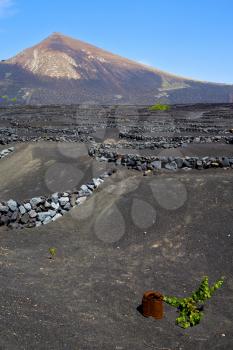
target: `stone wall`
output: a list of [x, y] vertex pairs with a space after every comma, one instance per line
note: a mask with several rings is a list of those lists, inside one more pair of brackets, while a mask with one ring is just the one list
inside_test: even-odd
[[189, 169], [195, 169], [222, 168], [233, 168], [233, 158], [225, 157], [213, 157], [209, 156], [201, 157], [175, 157], [171, 156], [167, 157], [163, 156], [162, 157], [154, 156], [144, 156], [132, 154], [125, 154], [123, 155], [118, 152], [111, 151], [105, 148], [100, 144], [93, 144], [89, 149], [89, 155], [100, 161], [106, 161], [115, 163], [117, 165], [127, 166], [129, 168], [135, 169], [140, 171], [155, 170], [159, 170], [163, 168], [168, 170]]
[[135, 133], [121, 132], [120, 131], [119, 136], [120, 139], [124, 139], [128, 141], [128, 147], [125, 142], [124, 147], [127, 147], [139, 149], [150, 148], [150, 149], [163, 148], [175, 148], [184, 146], [186, 144], [220, 143], [233, 144], [233, 136], [231, 135], [203, 136], [205, 135], [199, 136], [172, 136], [168, 137], [164, 136], [158, 136], [158, 137], [140, 134]]
[[89, 135], [89, 131], [85, 130], [76, 130], [74, 127], [72, 130], [65, 128], [64, 129], [35, 127], [24, 127], [26, 128], [20, 127], [22, 128], [0, 128], [0, 144], [5, 145], [15, 142], [19, 143], [26, 142], [48, 141], [63, 142], [87, 142], [93, 139]]
[[104, 182], [104, 179], [112, 175], [112, 173], [116, 170], [106, 172], [97, 178], [94, 178], [86, 184], [81, 186], [80, 189], [76, 190], [59, 193], [55, 193], [50, 196], [45, 196], [35, 197], [27, 201], [22, 202], [18, 202], [12, 199], [0, 203], [0, 225], [6, 225], [11, 228], [37, 227], [43, 224], [44, 225], [54, 221], [61, 217], [74, 207], [82, 204], [94, 191], [97, 188]]

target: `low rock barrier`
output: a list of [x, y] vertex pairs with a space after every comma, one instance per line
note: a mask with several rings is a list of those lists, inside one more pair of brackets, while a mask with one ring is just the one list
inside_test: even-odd
[[160, 148], [174, 148], [181, 147], [185, 144], [189, 144], [220, 143], [233, 144], [233, 135], [203, 136], [205, 135], [200, 136], [172, 136], [168, 137], [164, 136], [152, 136], [140, 134], [134, 134], [119, 132], [119, 138], [121, 139], [130, 140], [128, 141], [132, 148], [149, 148], [153, 149]]
[[127, 154], [121, 155], [120, 153], [111, 151], [101, 147], [101, 145], [92, 145], [89, 149], [88, 154], [99, 161], [103, 161], [112, 162], [118, 165], [124, 166], [141, 171], [154, 170], [166, 169], [175, 171], [179, 169], [183, 169], [187, 170], [191, 169], [195, 169], [222, 168], [233, 168], [233, 157], [216, 157], [212, 156], [198, 157], [175, 157], [171, 156], [167, 157], [163, 156], [160, 157], [156, 156], [144, 156], [132, 154]]
[[111, 170], [96, 178], [94, 178], [86, 184], [81, 186], [79, 190], [68, 191], [60, 193], [56, 192], [50, 196], [43, 196], [35, 197], [27, 201], [19, 202], [11, 199], [6, 202], [0, 202], [0, 225], [6, 225], [11, 228], [17, 229], [27, 227], [36, 227], [50, 223], [58, 219], [74, 207], [82, 204], [104, 181], [104, 179], [112, 175], [115, 170]]
[[2, 150], [1, 152], [0, 150], [0, 159], [1, 159], [7, 156], [14, 151], [14, 147], [10, 147], [10, 148]]
[[67, 142], [87, 142], [93, 138], [89, 135], [89, 131], [84, 129], [80, 130], [73, 129], [41, 128], [43, 127], [37, 128], [33, 128], [28, 126], [26, 127], [10, 128], [4, 127], [0, 127], [0, 144], [5, 145], [9, 144], [13, 142], [21, 143], [26, 142], [35, 142], [43, 140], [44, 141]]

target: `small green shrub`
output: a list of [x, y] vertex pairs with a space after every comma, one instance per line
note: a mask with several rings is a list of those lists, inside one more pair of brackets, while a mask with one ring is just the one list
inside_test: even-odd
[[165, 111], [170, 110], [171, 107], [169, 105], [161, 104], [156, 104], [150, 107], [149, 108], [150, 111], [158, 111], [156, 110]]
[[197, 291], [192, 293], [191, 297], [184, 298], [170, 297], [164, 296], [163, 301], [172, 306], [177, 308], [180, 312], [179, 316], [176, 320], [176, 324], [183, 328], [187, 328], [199, 324], [203, 315], [202, 308], [203, 310], [203, 305], [201, 306], [206, 300], [211, 298], [213, 294], [217, 289], [221, 287], [224, 281], [224, 276], [211, 287], [209, 287], [208, 278], [209, 277], [205, 276], [199, 287]]
[[50, 249], [49, 247], [49, 252], [51, 256], [51, 257], [55, 257], [57, 252], [57, 249], [55, 247], [51, 247]]
[[2, 95], [4, 96], [0, 96], [0, 101], [5, 102], [3, 103], [9, 102], [13, 102], [13, 103], [17, 102], [17, 98], [15, 97], [11, 98], [6, 95]]

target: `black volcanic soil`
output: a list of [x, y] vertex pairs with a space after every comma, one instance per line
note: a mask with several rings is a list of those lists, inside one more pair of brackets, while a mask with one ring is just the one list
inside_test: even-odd
[[[56, 222], [36, 228], [12, 230], [0, 226], [0, 335], [0, 349], [73, 350], [132, 350], [156, 349], [187, 350], [203, 350], [207, 349], [228, 350], [233, 348], [233, 317], [232, 313], [233, 285], [232, 245], [233, 235], [233, 170], [217, 169], [165, 172], [145, 177], [139, 172], [118, 167], [117, 173], [107, 180], [82, 206], [75, 208]], [[15, 143], [16, 151], [0, 161], [0, 185], [1, 201], [11, 198], [24, 199], [52, 192], [55, 187], [83, 183], [92, 177], [101, 173], [110, 165], [104, 162], [100, 163], [88, 157], [86, 143], [41, 142]], [[163, 320], [145, 319], [137, 309], [140, 304], [144, 291], [151, 289], [158, 290], [166, 295], [189, 296], [205, 275], [209, 276], [211, 284], [224, 275], [226, 279], [223, 286], [206, 304], [203, 321], [197, 326], [184, 330], [175, 325], [177, 314], [175, 309], [166, 305]], [[177, 107], [177, 120], [180, 112], [190, 118], [190, 112], [196, 125], [202, 123], [198, 109], [215, 112], [216, 118], [210, 116], [208, 121], [215, 129], [217, 135], [228, 130], [233, 124], [232, 106]], [[189, 155], [232, 154], [232, 145], [220, 144], [191, 144], [183, 148], [160, 150], [167, 155], [177, 151]], [[118, 122], [117, 126], [107, 134], [96, 131], [96, 136], [101, 142], [110, 137], [117, 137]], [[9, 112], [2, 109], [0, 113], [1, 126], [6, 126], [3, 116], [8, 113], [7, 122], [17, 119], [13, 109]], [[89, 126], [99, 129], [100, 121], [90, 124], [91, 116], [78, 122], [77, 127]], [[119, 129], [124, 128], [132, 123], [126, 106]], [[50, 120], [41, 113], [40, 126], [51, 125], [57, 127], [54, 116]], [[57, 254], [54, 259], [49, 259], [49, 247], [57, 247]], [[161, 125], [151, 116], [151, 123], [146, 123], [145, 127], [153, 126], [158, 129]], [[27, 124], [38, 123], [32, 112]], [[183, 121], [182, 127], [188, 129], [189, 121]], [[26, 121], [27, 107], [20, 122]], [[63, 169], [68, 169], [64, 177], [59, 177]], [[106, 124], [107, 117], [102, 115], [102, 125]], [[3, 144], [0, 149], [9, 147]]]

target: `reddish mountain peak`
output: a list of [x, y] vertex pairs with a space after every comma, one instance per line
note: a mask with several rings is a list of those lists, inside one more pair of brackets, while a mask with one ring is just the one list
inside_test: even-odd
[[33, 49], [38, 48], [48, 49], [60, 51], [67, 51], [70, 55], [71, 51], [70, 50], [79, 55], [82, 53], [82, 57], [86, 55], [87, 57], [92, 55], [96, 56], [100, 56], [111, 61], [113, 60], [116, 62], [128, 62], [140, 65], [140, 64], [129, 60], [118, 55], [112, 53], [105, 50], [83, 41], [71, 37], [58, 32], [54, 32], [43, 40], [37, 45], [34, 46]]
[[39, 44], [38, 44], [33, 47], [46, 47], [50, 48], [50, 46], [61, 44], [59, 45], [74, 46], [76, 41], [78, 40], [73, 39], [70, 37], [66, 36], [61, 33], [57, 32], [54, 32], [46, 38], [42, 40]]
[[[228, 101], [233, 88], [212, 84], [207, 84], [172, 75], [143, 65], [84, 42], [70, 37], [58, 32], [54, 32], [36, 45], [24, 50], [14, 57], [0, 64], [0, 80], [4, 80], [7, 88], [11, 80], [16, 85], [23, 80], [21, 92], [24, 97], [33, 92], [39, 101], [46, 101], [55, 103], [59, 101], [76, 103], [88, 99], [99, 101], [135, 102], [146, 103], [152, 103], [156, 101], [174, 102], [187, 101], [213, 101], [218, 95], [219, 101]], [[28, 80], [28, 76], [31, 80], [36, 79], [31, 84]], [[7, 94], [5, 89], [2, 94]], [[213, 93], [211, 89], [217, 89]], [[44, 93], [44, 98], [40, 97]]]

